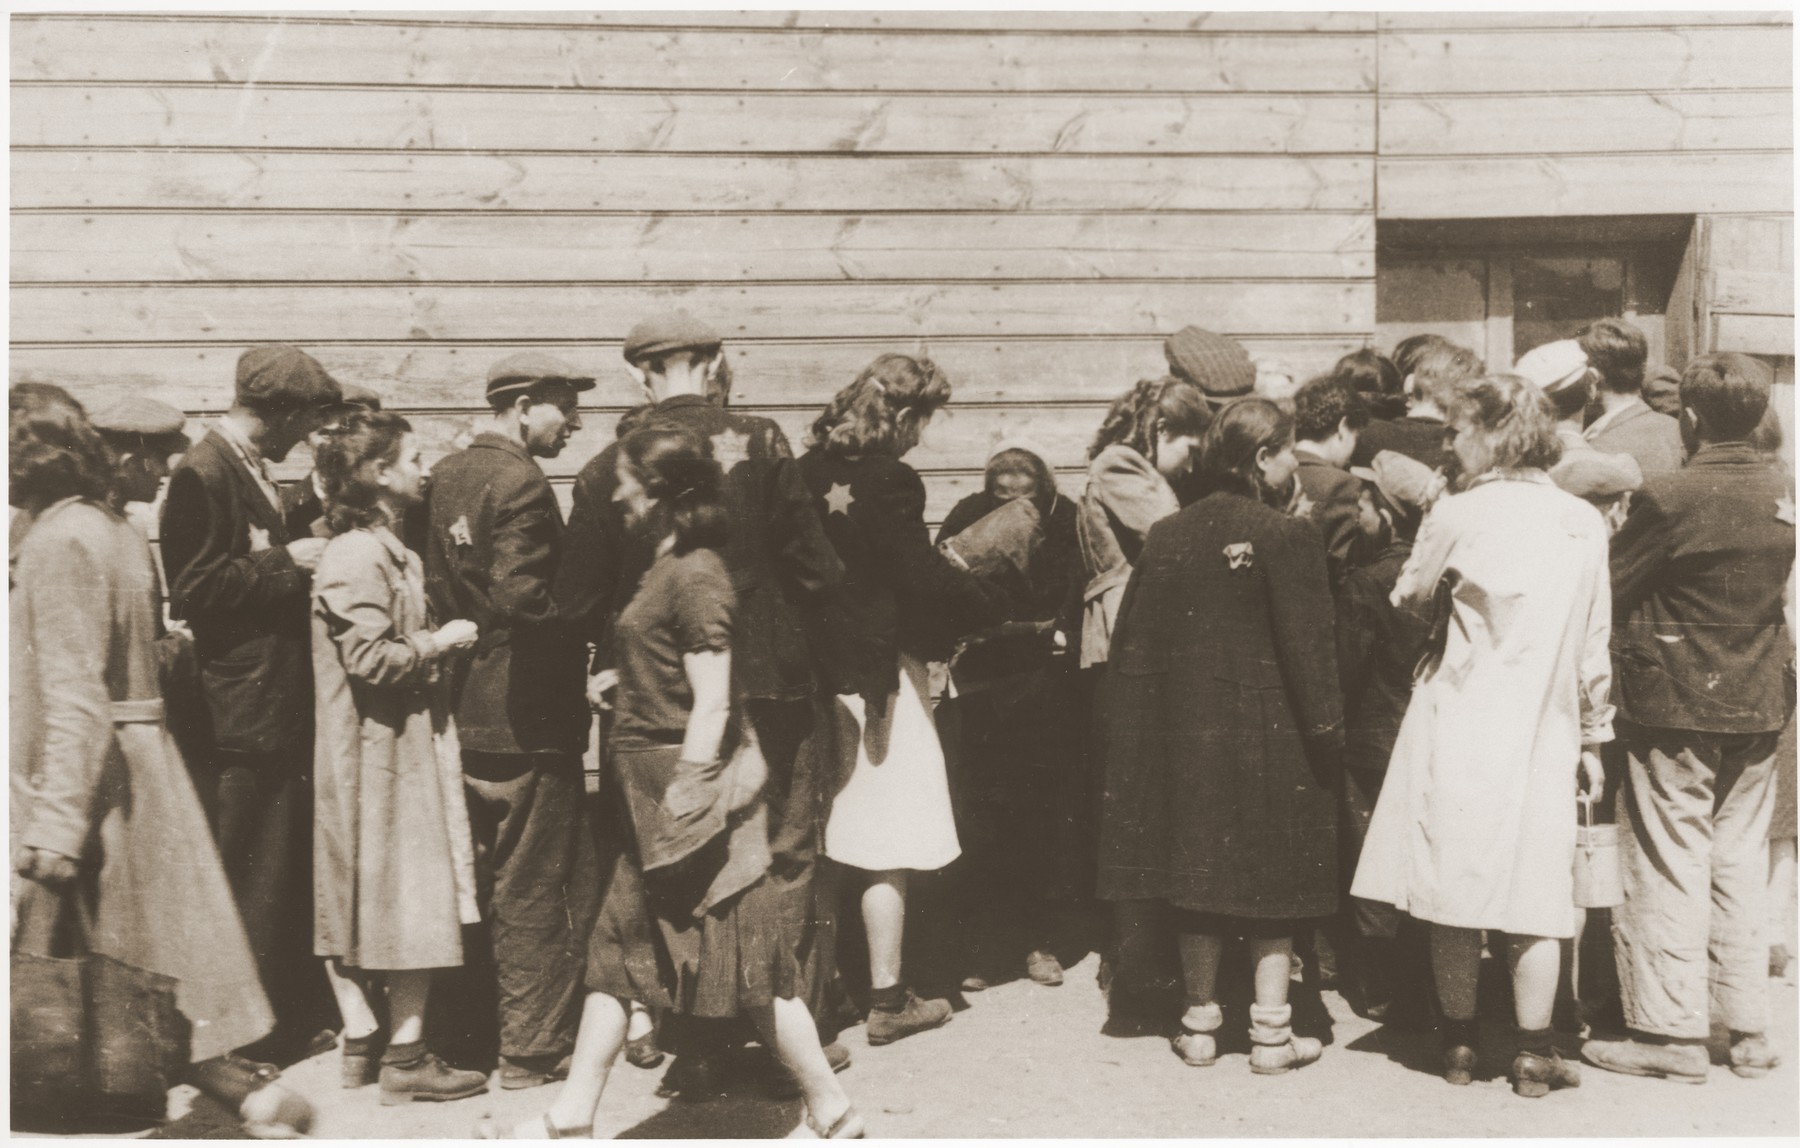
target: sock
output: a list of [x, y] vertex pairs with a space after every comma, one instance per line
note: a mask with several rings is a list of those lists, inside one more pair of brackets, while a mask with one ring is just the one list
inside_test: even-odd
[[426, 1054], [425, 1042], [421, 1040], [402, 1044], [391, 1044], [382, 1056], [381, 1064], [399, 1067], [410, 1067], [423, 1059]]
[[1461, 1046], [1475, 1048], [1478, 1038], [1478, 1022], [1473, 1018], [1461, 1020], [1446, 1018], [1441, 1023], [1440, 1034], [1445, 1048]]
[[1549, 1059], [1554, 1053], [1554, 1029], [1550, 1027], [1541, 1029], [1529, 1030], [1521, 1028], [1515, 1028], [1517, 1049], [1521, 1053], [1529, 1053]]
[[345, 1037], [343, 1041], [343, 1056], [359, 1056], [366, 1057], [372, 1055], [380, 1049], [380, 1040], [379, 1033], [374, 1033], [363, 1037]]
[[904, 984], [899, 983], [885, 988], [871, 988], [870, 999], [871, 1008], [886, 1012], [898, 1012], [903, 1010], [907, 1003], [908, 991]]

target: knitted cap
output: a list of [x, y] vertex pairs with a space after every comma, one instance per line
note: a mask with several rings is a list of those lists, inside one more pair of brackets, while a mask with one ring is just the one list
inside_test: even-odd
[[313, 357], [295, 347], [286, 345], [267, 345], [248, 349], [241, 355], [237, 365], [235, 389], [236, 399], [247, 406], [293, 408], [331, 405], [342, 401], [341, 385]]
[[623, 347], [623, 356], [627, 362], [636, 365], [643, 361], [684, 350], [708, 353], [717, 351], [722, 345], [722, 339], [715, 330], [687, 312], [678, 310], [657, 315], [639, 322], [628, 334]]
[[1195, 326], [1187, 326], [1168, 338], [1163, 346], [1171, 373], [1195, 384], [1210, 401], [1221, 401], [1250, 394], [1256, 381], [1256, 370], [1244, 348], [1233, 340]]

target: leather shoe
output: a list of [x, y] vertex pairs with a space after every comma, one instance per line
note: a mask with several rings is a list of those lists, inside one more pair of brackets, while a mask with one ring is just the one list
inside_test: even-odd
[[1632, 1039], [1616, 1041], [1586, 1041], [1581, 1052], [1582, 1058], [1588, 1063], [1606, 1070], [1625, 1074], [1661, 1078], [1693, 1084], [1705, 1083], [1709, 1065], [1707, 1051], [1702, 1044], [1654, 1043]]

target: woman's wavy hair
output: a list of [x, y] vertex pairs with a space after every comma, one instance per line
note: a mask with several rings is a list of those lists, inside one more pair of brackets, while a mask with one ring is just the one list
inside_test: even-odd
[[386, 515], [380, 503], [381, 492], [376, 465], [398, 463], [402, 440], [412, 429], [407, 419], [393, 412], [356, 409], [347, 414], [339, 424], [322, 432], [323, 440], [315, 455], [315, 467], [322, 485], [326, 524], [335, 534], [384, 523]]
[[1232, 400], [1212, 420], [1202, 441], [1198, 473], [1208, 491], [1228, 491], [1251, 496], [1271, 505], [1278, 505], [1283, 493], [1269, 489], [1255, 459], [1263, 448], [1276, 452], [1293, 440], [1294, 428], [1293, 417], [1272, 401], [1256, 397], [1246, 397]]
[[675, 554], [685, 554], [698, 548], [722, 550], [729, 538], [729, 519], [723, 500], [723, 471], [711, 456], [711, 444], [683, 426], [665, 422], [653, 422], [631, 431], [621, 442], [621, 457], [655, 503], [643, 528], [654, 537], [673, 536]]
[[101, 434], [92, 426], [80, 404], [59, 388], [49, 387], [24, 390], [15, 386], [9, 396], [9, 503], [14, 506], [54, 502], [71, 496], [103, 501], [113, 485], [117, 460]]
[[1516, 374], [1486, 375], [1461, 384], [1448, 412], [1451, 426], [1467, 426], [1477, 434], [1487, 457], [1486, 469], [1478, 472], [1462, 471], [1459, 477], [1464, 483], [1488, 471], [1500, 469], [1536, 468], [1547, 469], [1559, 462], [1563, 450], [1557, 434], [1557, 416], [1550, 401], [1537, 386]]
[[909, 418], [914, 427], [951, 401], [951, 385], [946, 375], [929, 359], [890, 353], [879, 356], [863, 369], [854, 382], [836, 394], [813, 424], [807, 443], [835, 456], [873, 454], [897, 457], [914, 443], [905, 441], [900, 420]]
[[1124, 445], [1134, 450], [1152, 463], [1156, 462], [1157, 433], [1159, 429], [1171, 437], [1204, 435], [1213, 416], [1203, 393], [1192, 382], [1170, 375], [1158, 378], [1141, 380], [1112, 403], [1089, 449], [1090, 461], [1111, 445]]

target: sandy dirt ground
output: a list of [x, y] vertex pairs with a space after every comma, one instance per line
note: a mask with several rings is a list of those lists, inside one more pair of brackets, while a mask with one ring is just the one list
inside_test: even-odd
[[[1586, 1066], [1582, 1088], [1537, 1100], [1517, 1099], [1504, 1079], [1511, 1044], [1499, 1027], [1484, 1033], [1487, 1079], [1456, 1089], [1435, 1076], [1435, 1036], [1392, 1033], [1354, 1015], [1335, 993], [1325, 993], [1335, 1038], [1319, 1064], [1280, 1077], [1253, 1076], [1242, 1053], [1224, 1055], [1213, 1068], [1187, 1068], [1159, 1037], [1114, 1039], [1100, 1034], [1105, 1006], [1094, 982], [1099, 960], [1089, 956], [1055, 989], [1016, 980], [972, 997], [948, 1028], [872, 1049], [858, 1026], [842, 1037], [856, 1058], [842, 1079], [873, 1135], [885, 1137], [1359, 1137], [1794, 1136], [1800, 1133], [1800, 1074], [1796, 1073], [1796, 990], [1793, 980], [1773, 982], [1774, 1041], [1787, 1062], [1767, 1079], [1746, 1081], [1717, 1066], [1703, 1087], [1612, 1075]], [[337, 1087], [335, 1052], [291, 1068], [286, 1077], [319, 1105], [318, 1137], [467, 1137], [483, 1119], [507, 1126], [539, 1114], [551, 1090], [500, 1092], [452, 1103], [381, 1107], [374, 1087], [348, 1092]], [[705, 1103], [670, 1102], [653, 1095], [663, 1069], [641, 1070], [621, 1063], [612, 1076], [595, 1133], [602, 1137], [772, 1137], [785, 1135], [800, 1123], [800, 1105], [767, 1100], [752, 1086]]]

